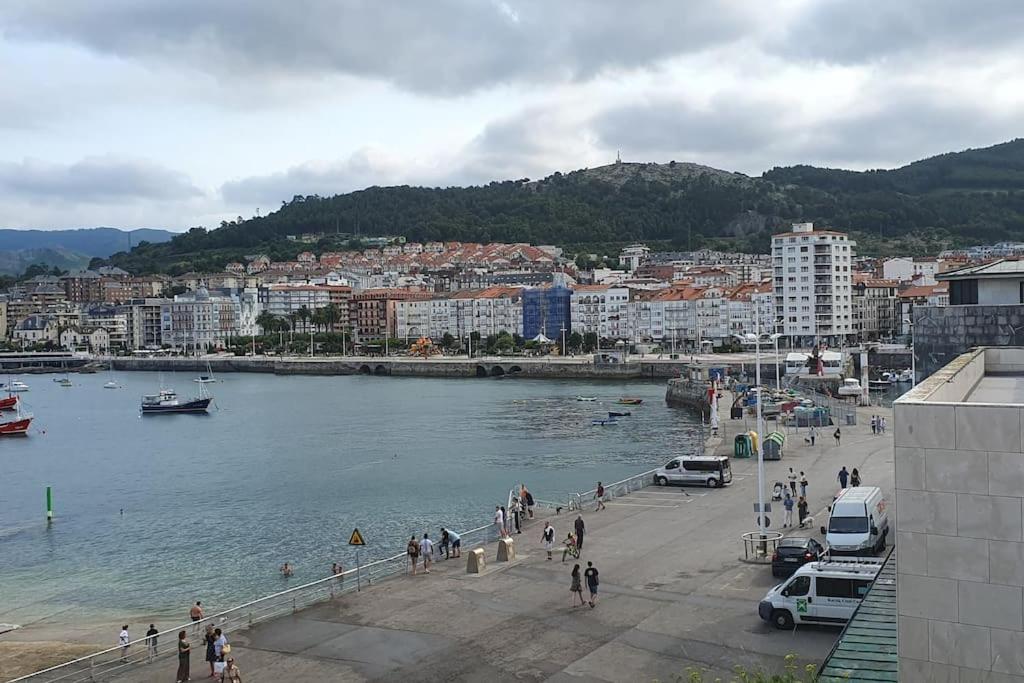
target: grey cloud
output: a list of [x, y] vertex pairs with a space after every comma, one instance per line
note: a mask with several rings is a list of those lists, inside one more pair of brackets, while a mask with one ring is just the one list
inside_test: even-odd
[[57, 201], [65, 203], [116, 203], [139, 200], [154, 201], [187, 200], [203, 196], [203, 192], [192, 184], [184, 174], [148, 162], [115, 159], [106, 157], [90, 157], [68, 165], [47, 163], [34, 160], [25, 160], [21, 162], [0, 162], [0, 197]]
[[891, 56], [932, 52], [962, 56], [1019, 46], [1024, 42], [1024, 12], [1019, 0], [863, 0], [854, 3], [849, 0], [821, 0], [807, 4], [807, 9], [788, 25], [769, 46], [773, 52], [789, 57], [819, 59], [842, 64], [876, 61]]
[[892, 167], [951, 150], [990, 145], [1019, 135], [1019, 112], [1001, 113], [990, 109], [985, 103], [940, 97], [927, 90], [893, 86], [869, 89], [861, 97], [865, 105], [808, 122], [787, 113], [785, 100], [766, 102], [747, 100], [740, 95], [718, 98], [708, 107], [696, 108], [684, 102], [664, 100], [610, 109], [596, 116], [591, 124], [601, 146], [607, 149], [623, 148], [624, 156], [695, 161], [728, 170], [756, 174], [774, 166], [802, 163], [857, 168]]
[[281, 172], [229, 181], [221, 186], [221, 195], [229, 205], [274, 208], [279, 202], [289, 200], [296, 195], [313, 195], [330, 196], [363, 188], [376, 184], [394, 184], [400, 181], [398, 170], [374, 160], [367, 151], [362, 150], [339, 162], [328, 164], [302, 164]]
[[178, 64], [186, 62], [205, 71], [228, 77], [339, 73], [385, 80], [414, 91], [438, 94], [460, 93], [503, 83], [522, 81], [539, 82], [585, 79], [607, 69], [644, 67], [673, 55], [691, 53], [741, 37], [753, 21], [739, 0], [648, 0], [626, 6], [615, 0], [567, 0], [553, 3], [542, 0], [454, 0], [386, 2], [375, 0], [312, 0], [298, 5], [268, 0], [148, 0], [71, 0], [57, 4], [23, 0], [7, 0], [0, 8], [0, 21], [7, 26], [6, 36], [13, 39], [71, 41], [101, 53]]

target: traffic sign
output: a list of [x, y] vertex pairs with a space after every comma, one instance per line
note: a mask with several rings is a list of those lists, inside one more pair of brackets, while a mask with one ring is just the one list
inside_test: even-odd
[[365, 546], [366, 543], [363, 537], [358, 528], [355, 528], [352, 533], [348, 542], [349, 545], [358, 546]]

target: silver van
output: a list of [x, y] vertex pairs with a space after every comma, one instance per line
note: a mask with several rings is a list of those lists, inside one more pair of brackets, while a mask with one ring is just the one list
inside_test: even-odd
[[721, 487], [732, 482], [732, 475], [729, 458], [725, 456], [690, 456], [674, 458], [654, 472], [654, 482], [659, 485], [664, 486], [671, 484], [701, 484], [710, 487]]

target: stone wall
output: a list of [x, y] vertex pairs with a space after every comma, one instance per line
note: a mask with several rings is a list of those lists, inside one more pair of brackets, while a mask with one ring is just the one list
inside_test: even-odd
[[965, 306], [928, 307], [918, 306], [914, 308], [914, 348], [916, 368], [919, 381], [929, 376], [971, 348], [981, 346], [1024, 346], [1024, 305], [988, 306]]

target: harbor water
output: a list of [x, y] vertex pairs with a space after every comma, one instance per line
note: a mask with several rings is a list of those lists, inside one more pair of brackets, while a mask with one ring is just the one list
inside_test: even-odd
[[[461, 531], [486, 524], [513, 485], [524, 481], [537, 498], [554, 500], [658, 466], [670, 456], [697, 452], [701, 426], [689, 412], [664, 405], [665, 383], [364, 377], [286, 377], [230, 373], [208, 387], [216, 399], [209, 415], [139, 416], [140, 395], [157, 391], [162, 379], [153, 373], [118, 373], [119, 390], [103, 389], [110, 375], [72, 375], [73, 387], [61, 387], [48, 375], [22, 377], [32, 388], [20, 396], [36, 416], [29, 437], [0, 440], [0, 622], [54, 624], [125, 618], [182, 618], [197, 599], [213, 611], [327, 575], [334, 560], [353, 567], [353, 550], [345, 543], [356, 526], [369, 543], [362, 553], [363, 562], [400, 552], [411, 534], [436, 533], [442, 524]], [[199, 391], [190, 374], [164, 375], [163, 382], [186, 399]], [[611, 411], [632, 411], [615, 426], [593, 426], [590, 421]], [[53, 486], [55, 522], [45, 524], [45, 487]], [[284, 580], [276, 570], [285, 560], [296, 566], [295, 576]], [[644, 398], [642, 406], [616, 405], [622, 395]], [[599, 398], [594, 403], [574, 400], [579, 393]]]

